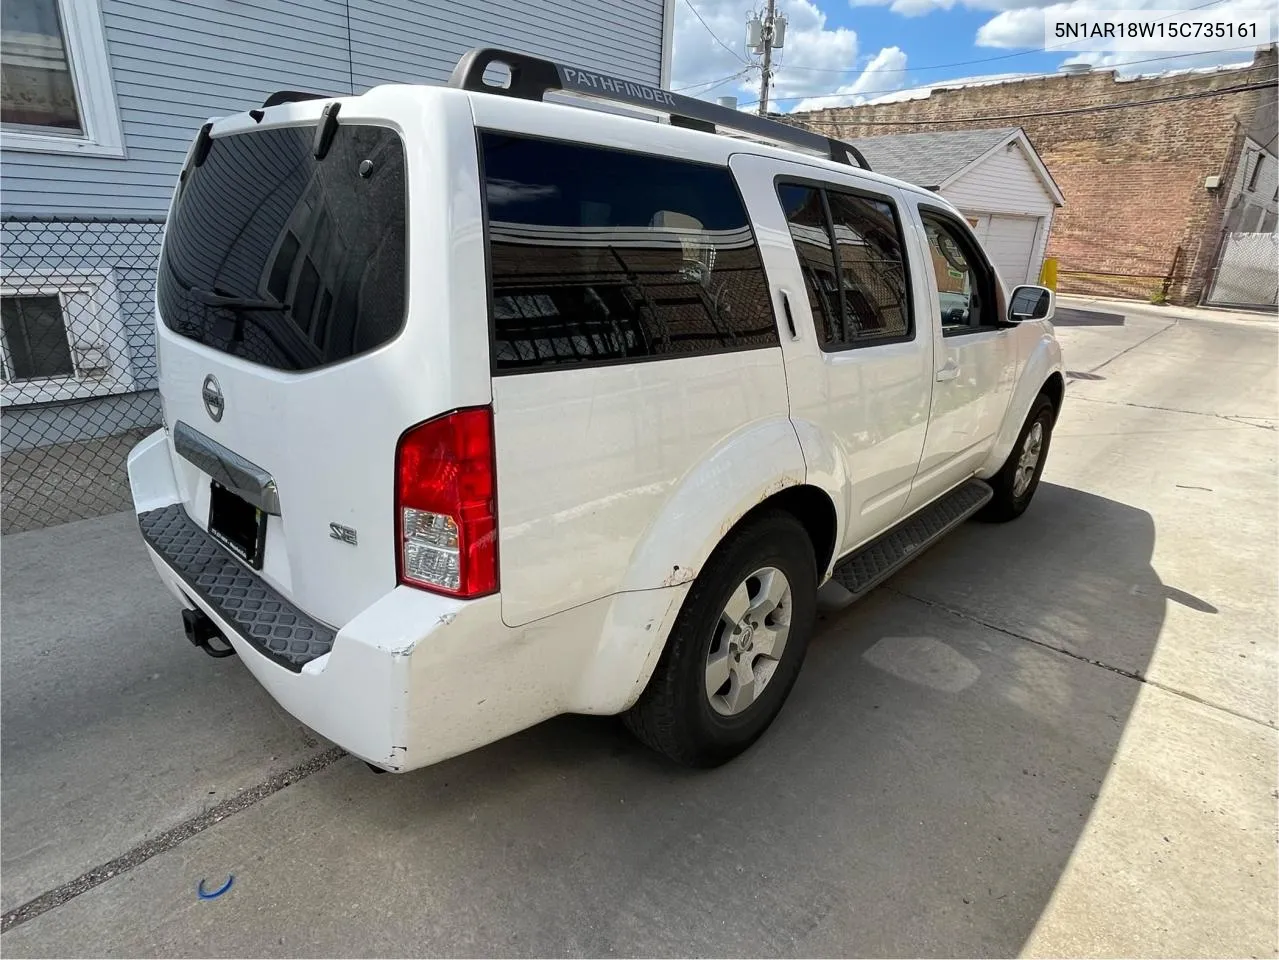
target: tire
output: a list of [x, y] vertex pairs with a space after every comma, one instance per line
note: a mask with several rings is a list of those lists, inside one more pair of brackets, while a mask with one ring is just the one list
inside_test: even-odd
[[[1055, 408], [1050, 398], [1040, 393], [1032, 405], [1026, 421], [1007, 459], [997, 474], [988, 481], [994, 490], [994, 497], [978, 514], [979, 519], [989, 522], [1007, 522], [1020, 516], [1027, 508], [1038, 486], [1048, 453], [1055, 416]], [[1022, 458], [1030, 456], [1036, 434], [1038, 438], [1037, 449], [1027, 483], [1022, 468], [1026, 465]]]
[[[684, 766], [716, 767], [743, 752], [763, 734], [780, 710], [799, 673], [815, 620], [817, 580], [814, 549], [805, 528], [789, 513], [774, 510], [753, 519], [733, 532], [716, 550], [694, 582], [673, 627], [655, 671], [639, 701], [623, 716], [626, 726], [645, 744]], [[779, 658], [760, 652], [773, 646], [781, 625], [786, 628]], [[736, 633], [728, 625], [741, 607], [742, 596], [751, 601]], [[769, 615], [766, 607], [784, 586], [790, 593]], [[724, 669], [728, 676], [713, 694], [708, 689]], [[784, 585], [773, 575], [780, 572]]]

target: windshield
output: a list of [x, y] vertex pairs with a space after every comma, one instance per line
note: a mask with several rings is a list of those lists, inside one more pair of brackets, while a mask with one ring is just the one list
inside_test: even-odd
[[403, 327], [405, 307], [405, 155], [399, 135], [385, 127], [339, 123], [328, 154], [317, 160], [312, 153], [315, 125], [253, 131], [214, 139], [204, 164], [188, 169], [169, 217], [157, 283], [158, 312], [168, 329], [205, 345], [277, 369], [306, 370], [344, 360], [390, 341]]

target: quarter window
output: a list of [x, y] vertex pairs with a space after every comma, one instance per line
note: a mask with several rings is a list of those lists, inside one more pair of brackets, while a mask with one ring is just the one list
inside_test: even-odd
[[723, 168], [581, 145], [486, 133], [482, 137], [491, 279], [494, 369], [500, 372], [529, 371], [551, 367], [633, 361], [776, 346], [778, 337], [766, 281], [752, 230], [730, 172]]
[[805, 185], [780, 184], [779, 195], [802, 268], [819, 340], [824, 351], [836, 351], [909, 339], [913, 336], [907, 275], [899, 223], [893, 205], [886, 199]]

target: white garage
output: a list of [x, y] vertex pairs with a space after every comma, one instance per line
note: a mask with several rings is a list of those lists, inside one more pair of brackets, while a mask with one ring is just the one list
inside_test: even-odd
[[1014, 128], [917, 133], [856, 140], [872, 169], [935, 190], [964, 212], [1007, 286], [1038, 280], [1055, 209], [1064, 204], [1064, 197], [1021, 127]]

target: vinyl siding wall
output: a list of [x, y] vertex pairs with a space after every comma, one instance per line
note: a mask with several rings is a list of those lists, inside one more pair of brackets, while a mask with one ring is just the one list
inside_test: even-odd
[[1053, 212], [1053, 200], [1028, 159], [1019, 146], [1011, 145], [999, 149], [993, 154], [978, 162], [955, 181], [940, 190], [943, 195], [962, 210], [985, 213], [1002, 213], [1030, 216], [1047, 216]]
[[530, 52], [656, 85], [659, 79], [662, 50], [663, 0], [396, 0], [100, 0], [127, 155], [126, 159], [3, 151], [3, 213], [123, 216], [163, 215], [187, 145], [204, 119], [257, 107], [268, 94], [283, 88], [348, 94], [389, 82], [443, 82], [462, 53], [476, 45], [489, 45]]

